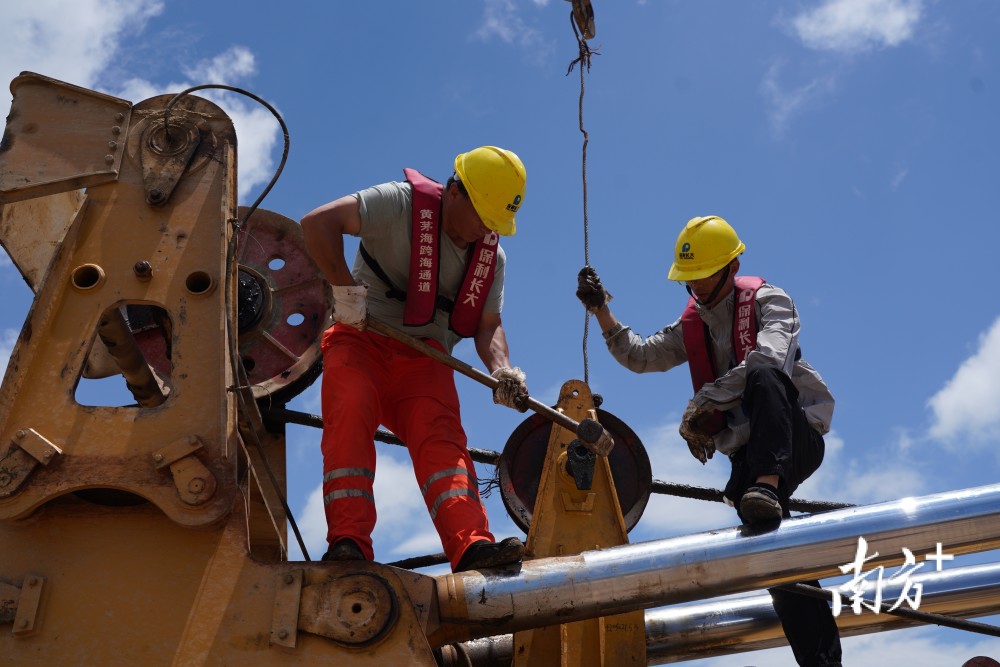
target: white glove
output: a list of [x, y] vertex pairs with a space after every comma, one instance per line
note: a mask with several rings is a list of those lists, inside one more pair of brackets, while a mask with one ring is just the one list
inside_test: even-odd
[[360, 331], [365, 330], [367, 323], [367, 285], [363, 283], [359, 285], [352, 285], [348, 286], [332, 285], [334, 300], [334, 321], [354, 327]]
[[711, 411], [697, 407], [693, 401], [690, 401], [682, 417], [679, 432], [686, 442], [692, 455], [704, 464], [713, 457], [715, 451], [714, 438], [700, 429], [697, 423], [702, 417], [708, 415]]
[[506, 406], [524, 412], [527, 408], [525, 400], [529, 395], [525, 381], [527, 375], [519, 368], [501, 367], [492, 373], [492, 377], [499, 381], [499, 385], [493, 391], [494, 403]]

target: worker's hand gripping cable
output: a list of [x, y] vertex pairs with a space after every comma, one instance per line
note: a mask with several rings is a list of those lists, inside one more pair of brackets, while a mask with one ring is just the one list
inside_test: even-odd
[[586, 265], [578, 272], [578, 287], [576, 295], [588, 312], [595, 313], [608, 304], [614, 298], [603, 285], [595, 269], [591, 265]]

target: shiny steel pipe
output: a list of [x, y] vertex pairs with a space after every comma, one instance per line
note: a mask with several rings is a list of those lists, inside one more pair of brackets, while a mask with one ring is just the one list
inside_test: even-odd
[[[727, 599], [683, 605], [648, 611], [645, 616], [648, 665], [656, 665], [753, 651], [787, 645], [769, 595], [755, 593]], [[994, 614], [1000, 609], [1000, 563], [911, 575], [910, 582], [924, 586], [919, 611], [943, 614], [962, 619]], [[490, 667], [509, 666], [513, 657], [512, 634], [471, 640], [450, 654], [457, 657], [454, 663], [444, 662], [445, 667], [458, 667], [457, 656], [467, 656], [474, 667]], [[856, 615], [847, 605], [837, 619], [843, 637], [900, 629], [920, 625], [919, 621], [868, 611]], [[901, 583], [883, 587], [883, 601], [894, 601], [900, 596]], [[867, 586], [865, 598], [871, 601], [873, 587]]]
[[586, 552], [575, 556], [527, 560], [516, 573], [471, 571], [436, 577], [442, 626], [434, 635], [435, 645], [635, 610], [765, 588], [779, 584], [838, 575], [840, 566], [854, 561], [860, 536], [869, 542], [866, 556], [880, 554], [864, 564], [867, 571], [879, 564], [901, 563], [903, 547], [919, 555], [934, 552], [939, 543], [944, 553], [960, 554], [1000, 547], [1000, 484], [975, 488], [906, 499], [785, 520], [774, 532], [752, 535], [741, 528], [729, 528], [705, 533]]

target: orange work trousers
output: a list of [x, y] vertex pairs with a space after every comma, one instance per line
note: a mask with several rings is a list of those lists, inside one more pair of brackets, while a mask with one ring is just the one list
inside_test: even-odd
[[[371, 534], [377, 521], [373, 486], [376, 462], [374, 434], [381, 423], [406, 443], [424, 500], [453, 570], [469, 545], [481, 540], [494, 541], [478, 491], [474, 465], [467, 449], [467, 439], [461, 424], [459, 403], [452, 369], [400, 343], [375, 333], [337, 324], [324, 333], [322, 344], [324, 367], [321, 396], [324, 427], [322, 441], [324, 467], [323, 496], [328, 529], [327, 538], [331, 545], [343, 537], [354, 540], [368, 559], [374, 560]], [[440, 349], [436, 341], [426, 341]]]

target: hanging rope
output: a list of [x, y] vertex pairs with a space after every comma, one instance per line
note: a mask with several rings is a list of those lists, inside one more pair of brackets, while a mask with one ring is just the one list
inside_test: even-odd
[[[579, 129], [583, 136], [582, 151], [582, 182], [583, 204], [583, 222], [585, 265], [589, 265], [589, 222], [588, 199], [587, 170], [587, 148], [589, 140], [589, 135], [585, 128], [584, 123], [583, 105], [585, 93], [585, 71], [589, 73], [592, 55], [599, 55], [598, 51], [590, 49], [586, 41], [585, 36], [581, 36], [574, 13], [570, 12], [570, 21], [579, 49], [579, 56], [568, 65], [567, 77], [579, 63], [580, 87], [578, 110], [578, 117]], [[584, 367], [584, 382], [589, 385], [589, 367], [588, 344], [590, 313], [585, 310], [584, 328], [582, 344]]]

